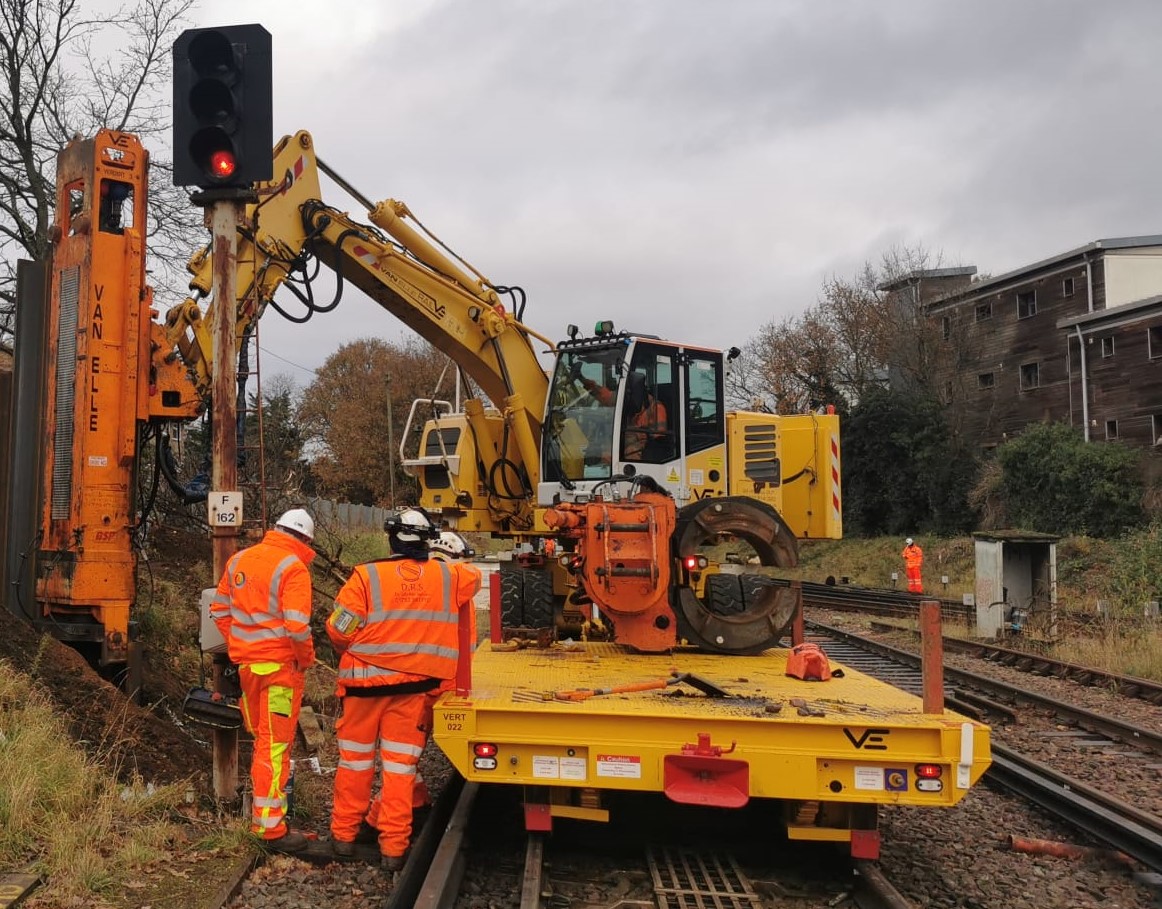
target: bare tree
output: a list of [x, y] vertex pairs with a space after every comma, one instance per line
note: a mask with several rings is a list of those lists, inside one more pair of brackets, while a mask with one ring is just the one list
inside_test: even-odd
[[[114, 7], [91, 0], [0, 0], [0, 338], [11, 336], [14, 328], [16, 258], [43, 258], [49, 252], [48, 233], [53, 217], [56, 154], [70, 139], [90, 137], [101, 127], [135, 132], [145, 140], [163, 135], [170, 125], [169, 94], [170, 48], [195, 0], [138, 0], [134, 5]], [[190, 208], [183, 192], [171, 185], [169, 164], [155, 157], [151, 175], [150, 242], [156, 268], [162, 268], [161, 295], [182, 283], [175, 276], [190, 251], [199, 215]]]
[[797, 412], [831, 403], [842, 409], [858, 403], [877, 387], [922, 388], [945, 400], [951, 397], [947, 390], [937, 387], [948, 370], [949, 358], [961, 355], [962, 347], [941, 334], [947, 327], [928, 313], [927, 304], [954, 285], [947, 282], [968, 279], [959, 269], [940, 269], [940, 256], [918, 246], [889, 248], [878, 263], [867, 262], [852, 278], [828, 277], [824, 282], [817, 302], [802, 314], [763, 325], [745, 347], [748, 365], [733, 378], [730, 390], [733, 402], [746, 406], [752, 400], [765, 401], [768, 408], [781, 413]]

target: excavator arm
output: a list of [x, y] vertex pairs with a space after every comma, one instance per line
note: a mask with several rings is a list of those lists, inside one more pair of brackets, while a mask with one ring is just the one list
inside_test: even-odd
[[[334, 271], [340, 281], [353, 284], [453, 360], [479, 386], [503, 416], [518, 449], [512, 459], [526, 473], [529, 491], [537, 489], [542, 417], [549, 382], [532, 343], [534, 338], [552, 349], [552, 343], [529, 329], [505, 308], [495, 286], [472, 267], [447, 255], [408, 221], [414, 219], [404, 204], [390, 199], [373, 205], [363, 198], [371, 224], [360, 223], [322, 201], [319, 170], [347, 185], [316, 158], [312, 137], [304, 130], [281, 140], [274, 150], [274, 181], [256, 186], [258, 201], [248, 207], [238, 243], [238, 336], [240, 341], [273, 300], [276, 291], [291, 282], [312, 257]], [[213, 350], [209, 328], [214, 301], [204, 316], [199, 301], [211, 292], [212, 264], [207, 247], [194, 256], [189, 263], [193, 295], [166, 314], [167, 339], [191, 370], [200, 393], [209, 394]], [[301, 299], [309, 299], [295, 286]]]

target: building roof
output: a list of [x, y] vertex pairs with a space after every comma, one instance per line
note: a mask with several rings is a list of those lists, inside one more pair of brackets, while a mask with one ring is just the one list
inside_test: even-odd
[[878, 285], [877, 289], [883, 291], [891, 291], [923, 279], [968, 276], [974, 275], [977, 271], [976, 266], [965, 266], [961, 267], [954, 267], [916, 270]]
[[948, 304], [974, 296], [1006, 283], [1019, 283], [1021, 279], [1055, 265], [1075, 259], [1081, 260], [1096, 252], [1162, 246], [1162, 234], [1114, 238], [1104, 238], [1004, 273], [977, 281], [965, 287], [959, 287], [926, 303], [924, 308], [929, 312], [937, 310]]
[[1061, 535], [1050, 534], [1032, 531], [1014, 530], [994, 530], [975, 532], [971, 535], [978, 540], [1017, 543], [1055, 543], [1061, 540]]
[[1036, 272], [1050, 266], [1076, 258], [1080, 259], [1090, 253], [1102, 250], [1113, 250], [1162, 246], [1162, 235], [1144, 235], [1131, 237], [1098, 239], [1085, 245], [1018, 268], [1008, 272], [981, 280], [972, 286], [973, 292], [992, 285], [1006, 282], [1030, 273]]
[[1162, 295], [1155, 295], [1150, 297], [1105, 309], [1058, 320], [1055, 326], [1060, 329], [1082, 328], [1083, 332], [1088, 329], [1107, 329], [1133, 323], [1162, 312]]

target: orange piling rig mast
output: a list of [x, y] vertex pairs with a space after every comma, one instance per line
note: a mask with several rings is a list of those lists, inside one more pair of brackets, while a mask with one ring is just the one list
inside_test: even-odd
[[135, 543], [137, 458], [142, 427], [150, 421], [185, 420], [197, 415], [203, 407], [184, 366], [169, 351], [162, 326], [153, 320], [152, 289], [145, 284], [145, 238], [148, 154], [134, 135], [102, 129], [94, 139], [71, 142], [58, 158], [56, 217], [53, 228], [43, 352], [17, 345], [17, 356], [42, 355], [41, 425], [46, 436], [45, 457], [35, 490], [12, 490], [38, 496], [39, 523], [34, 544], [25, 551], [35, 552], [35, 622], [71, 643], [96, 645], [99, 665], [126, 663], [131, 657], [130, 608], [134, 601], [137, 557]]

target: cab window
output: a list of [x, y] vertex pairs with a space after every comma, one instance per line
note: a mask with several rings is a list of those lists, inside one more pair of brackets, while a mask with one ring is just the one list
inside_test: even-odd
[[725, 439], [723, 411], [723, 391], [721, 358], [698, 355], [691, 355], [686, 362], [685, 373], [687, 394], [686, 407], [686, 454], [691, 454], [723, 443]]
[[627, 375], [621, 427], [621, 456], [623, 460], [647, 463], [664, 463], [677, 459], [677, 386], [674, 368], [674, 348], [638, 343]]

